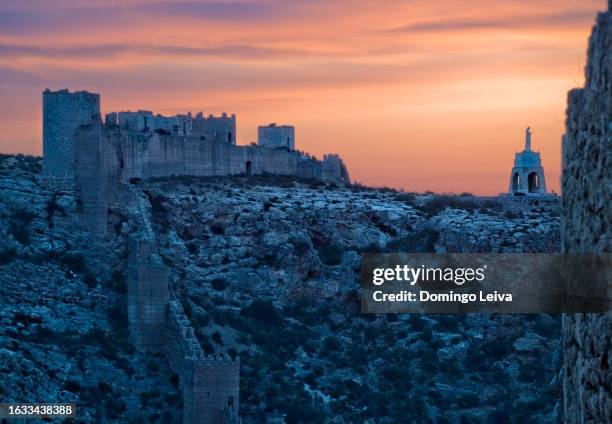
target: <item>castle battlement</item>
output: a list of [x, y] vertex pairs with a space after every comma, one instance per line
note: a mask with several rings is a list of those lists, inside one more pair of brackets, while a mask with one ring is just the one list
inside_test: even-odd
[[[215, 176], [271, 174], [288, 175], [342, 184], [350, 183], [348, 171], [338, 154], [325, 155], [322, 161], [294, 149], [292, 131], [286, 150], [254, 145], [244, 146], [236, 145], [236, 114], [204, 117], [203, 112], [164, 116], [145, 109], [136, 111], [112, 112], [107, 115], [103, 124], [100, 117], [100, 95], [83, 91], [73, 92], [64, 89], [56, 92], [46, 90], [43, 94], [43, 171], [48, 180], [61, 181], [78, 189], [86, 200], [86, 216], [96, 221], [88, 227], [93, 231], [104, 234], [105, 206], [117, 195], [118, 185], [132, 180], [176, 175]], [[293, 129], [287, 126], [270, 126], [265, 128], [273, 131]]]
[[113, 112], [107, 114], [103, 123], [100, 116], [100, 95], [84, 91], [71, 92], [66, 89], [51, 91], [47, 89], [43, 93], [43, 174], [46, 180], [62, 188], [77, 191], [82, 201], [86, 226], [93, 234], [105, 235], [108, 204], [118, 198], [121, 185], [134, 180], [172, 176], [215, 176], [275, 174], [308, 178], [341, 185], [350, 183], [349, 172], [338, 154], [328, 154], [321, 160], [295, 149], [293, 138], [293, 126], [275, 126], [261, 127], [273, 132], [290, 130], [289, 142], [284, 134], [281, 140], [285, 148], [271, 148], [274, 144], [236, 146], [236, 114], [204, 117], [203, 112], [164, 116], [148, 110]]
[[[43, 93], [43, 174], [50, 182], [75, 190], [81, 201], [85, 225], [93, 234], [105, 236], [108, 224], [108, 205], [124, 196], [140, 218], [137, 232], [129, 239], [128, 280], [128, 314], [130, 338], [137, 351], [163, 352], [173, 371], [178, 375], [183, 395], [183, 423], [235, 423], [239, 421], [240, 360], [226, 355], [209, 355], [205, 353], [180, 302], [171, 299], [170, 270], [161, 260], [149, 219], [150, 205], [130, 182], [135, 179], [170, 176], [215, 176], [271, 174], [295, 176], [340, 184], [349, 183], [348, 171], [338, 154], [325, 155], [322, 161], [303, 152], [295, 151], [291, 142], [285, 150], [254, 145], [236, 146], [236, 114], [204, 117], [203, 112], [165, 116], [146, 110], [107, 113], [103, 124], [100, 114], [100, 95], [84, 91], [71, 92], [66, 89], [52, 91], [47, 89]], [[272, 131], [293, 128], [271, 126]]]
[[184, 422], [193, 423], [205, 422], [216, 423], [224, 422], [226, 416], [237, 417], [239, 404], [240, 358], [232, 359], [229, 355], [211, 354], [205, 354], [194, 334], [194, 330], [189, 321], [180, 302], [172, 299], [168, 304], [166, 324], [167, 342], [166, 355], [173, 371], [178, 374], [183, 392], [184, 410], [183, 408]]
[[168, 135], [203, 137], [210, 140], [222, 141], [236, 145], [236, 114], [229, 116], [225, 112], [218, 116], [211, 115], [204, 117], [203, 112], [198, 112], [194, 117], [190, 111], [185, 114], [179, 114], [168, 116], [157, 114], [149, 110], [139, 110], [134, 112], [130, 111], [111, 112], [105, 115], [105, 124], [111, 126], [117, 126], [122, 129], [140, 132], [147, 131], [164, 133]]

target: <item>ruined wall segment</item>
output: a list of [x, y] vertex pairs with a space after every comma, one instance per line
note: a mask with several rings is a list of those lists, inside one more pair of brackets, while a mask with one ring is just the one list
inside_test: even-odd
[[162, 262], [157, 252], [155, 241], [144, 237], [134, 237], [130, 240], [129, 251], [128, 284], [128, 316], [131, 340], [138, 352], [165, 352], [166, 334], [165, 328], [166, 312], [169, 296], [169, 270]]
[[108, 205], [118, 198], [120, 190], [120, 168], [123, 162], [117, 147], [122, 144], [122, 133], [111, 127], [103, 125], [99, 117], [86, 124], [82, 125], [76, 129], [74, 138], [75, 166], [74, 173], [77, 192], [81, 201], [85, 226], [91, 234], [104, 237], [107, 232], [107, 219]]
[[[125, 183], [134, 178], [145, 179], [156, 177], [187, 175], [198, 176], [258, 175], [265, 174], [290, 175], [306, 178], [311, 178], [339, 184], [349, 184], [350, 180], [346, 167], [338, 155], [326, 155], [322, 162], [302, 153], [280, 149], [271, 149], [254, 146], [235, 146], [222, 141], [206, 140], [191, 136], [166, 135], [157, 133], [128, 131], [120, 130], [102, 132], [102, 146], [116, 146], [116, 152], [104, 155], [101, 160], [115, 163], [104, 166], [117, 170], [118, 180]], [[78, 132], [77, 137], [84, 136]]]
[[175, 297], [170, 287], [169, 270], [162, 262], [151, 224], [151, 206], [144, 194], [133, 185], [126, 183], [123, 195], [126, 209], [134, 218], [136, 229], [129, 242], [128, 287], [128, 313], [130, 337], [137, 351], [159, 352], [165, 354], [171, 368], [179, 377], [180, 386], [183, 398], [183, 424], [225, 424], [238, 423], [240, 374], [240, 363], [238, 357], [234, 360], [227, 356], [209, 356], [205, 355], [195, 335], [194, 330], [180, 303]]
[[[569, 91], [566, 124], [566, 134], [563, 139], [562, 210], [562, 249], [567, 252], [612, 252], [612, 23], [609, 0], [608, 11], [599, 14], [589, 42], [585, 87]], [[612, 423], [612, 312], [604, 314], [568, 314], [563, 317], [564, 351], [564, 417], [566, 423]]]
[[191, 134], [205, 140], [226, 142], [231, 145], [236, 145], [236, 115], [234, 114], [228, 116], [225, 112], [220, 117], [211, 115], [205, 118], [201, 112], [196, 115], [196, 116], [191, 123], [192, 127], [192, 131]]
[[82, 124], [89, 123], [92, 119], [100, 116], [100, 95], [84, 91], [70, 92], [66, 89], [55, 91], [46, 89], [43, 94], [43, 175], [46, 180], [61, 187], [72, 187], [74, 180], [74, 131]]
[[235, 361], [228, 356], [211, 355], [201, 358], [187, 358], [185, 388], [183, 392], [183, 405], [184, 424], [207, 423], [222, 424], [238, 422], [239, 406], [239, 395], [240, 363], [238, 357]]
[[173, 371], [178, 375], [183, 395], [183, 424], [209, 423], [213, 424], [232, 423], [238, 421], [239, 407], [240, 364], [239, 358], [233, 359], [225, 355], [205, 355], [197, 339], [180, 303], [173, 299], [169, 304], [166, 323], [167, 343], [166, 355]]
[[322, 173], [321, 180], [327, 182], [331, 182], [341, 184], [348, 184], [350, 180], [348, 173], [348, 171], [339, 155], [335, 154], [325, 154], [322, 163]]
[[[218, 176], [272, 174], [303, 177], [341, 184], [349, 184], [350, 180], [346, 166], [337, 154], [326, 155], [322, 161], [294, 149], [293, 143], [286, 149], [267, 148], [255, 145], [236, 146], [236, 116], [224, 114], [220, 117], [197, 115], [193, 118], [190, 114], [167, 117], [148, 111], [110, 113], [105, 116], [105, 124], [101, 122], [99, 111], [99, 95], [85, 92], [69, 93], [66, 89], [59, 92], [45, 92], [43, 96], [48, 105], [45, 112], [48, 143], [45, 152], [48, 174], [63, 176], [72, 183], [76, 182], [84, 200], [88, 225], [91, 231], [101, 235], [105, 233], [103, 222], [105, 205], [117, 197], [120, 183], [126, 183], [134, 179], [188, 175], [195, 176]], [[75, 119], [68, 119], [65, 110], [79, 109]], [[73, 158], [62, 162], [56, 159], [58, 155]], [[66, 120], [65, 128], [56, 121]]]
[[128, 111], [116, 112], [112, 112], [106, 115], [108, 122], [119, 126], [124, 129], [134, 131], [150, 131], [152, 132], [159, 131], [163, 133], [181, 135], [189, 135], [191, 132], [191, 127], [192, 117], [191, 113], [185, 114], [179, 114], [172, 116], [164, 116], [160, 114], [155, 114], [151, 111], [144, 110], [140, 110], [135, 112]]

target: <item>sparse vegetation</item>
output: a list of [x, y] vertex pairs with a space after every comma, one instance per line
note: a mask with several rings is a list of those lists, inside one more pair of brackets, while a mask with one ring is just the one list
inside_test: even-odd
[[211, 281], [212, 288], [217, 291], [221, 291], [225, 290], [228, 286], [228, 282], [224, 279], [220, 278], [216, 278]]
[[473, 200], [461, 196], [447, 195], [435, 195], [427, 200], [424, 204], [417, 206], [417, 208], [427, 216], [431, 217], [436, 215], [448, 208], [465, 210], [470, 212], [475, 210], [476, 206]]
[[32, 222], [36, 216], [34, 212], [24, 209], [13, 210], [9, 221], [10, 223], [10, 230], [13, 237], [16, 241], [25, 246], [30, 245], [30, 240], [29, 227]]
[[343, 247], [335, 243], [331, 243], [318, 246], [317, 249], [319, 257], [325, 265], [331, 266], [340, 265], [344, 251]]

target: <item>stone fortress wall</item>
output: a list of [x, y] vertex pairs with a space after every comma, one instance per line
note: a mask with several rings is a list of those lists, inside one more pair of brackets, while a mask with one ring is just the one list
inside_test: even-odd
[[190, 114], [165, 117], [147, 111], [110, 113], [105, 124], [101, 121], [99, 95], [82, 91], [71, 93], [67, 90], [52, 92], [47, 90], [43, 93], [44, 137], [43, 175], [46, 180], [61, 189], [77, 190], [82, 206], [85, 224], [91, 233], [102, 236], [106, 234], [108, 205], [114, 202], [120, 202], [133, 210], [138, 218], [137, 231], [130, 237], [128, 268], [128, 313], [130, 337], [137, 351], [164, 353], [173, 371], [178, 374], [183, 398], [183, 420], [184, 424], [207, 423], [239, 423], [240, 360], [224, 356], [208, 356], [204, 354], [180, 303], [173, 294], [170, 282], [170, 270], [159, 256], [155, 236], [150, 223], [150, 205], [130, 181], [137, 179], [178, 175], [213, 176], [269, 174], [292, 175], [341, 184], [349, 182], [348, 173], [339, 155], [326, 155], [321, 161], [299, 152], [253, 146], [235, 146], [235, 116], [204, 117], [199, 113], [194, 119]]
[[350, 181], [347, 169], [338, 155], [325, 155], [322, 162], [300, 152], [254, 146], [237, 146], [225, 141], [204, 139], [200, 136], [171, 135], [155, 132], [132, 131], [102, 124], [100, 120], [94, 120], [75, 129], [74, 136], [75, 149], [77, 153], [75, 160], [79, 162], [95, 156], [101, 170], [116, 174], [115, 180], [124, 183], [134, 178], [145, 179], [155, 177], [178, 175], [213, 176], [273, 174], [298, 176], [304, 178], [312, 178], [344, 185]]
[[183, 394], [183, 409], [184, 423], [217, 423], [237, 421], [239, 410], [240, 361], [238, 357], [233, 359], [226, 355], [205, 355], [194, 334], [194, 330], [185, 314], [183, 308], [177, 300], [169, 301], [166, 324], [166, 332], [169, 337], [167, 344], [167, 356], [173, 371], [179, 375]]
[[[608, 0], [608, 11], [599, 14], [589, 42], [584, 88], [569, 91], [566, 124], [566, 134], [563, 139], [562, 200], [562, 250], [566, 252], [612, 252], [612, 19], [611, 14], [612, 0]], [[564, 377], [564, 415], [566, 423], [611, 423], [612, 416], [612, 311], [602, 314], [568, 314], [563, 317]]]
[[298, 151], [262, 147], [256, 145], [236, 146], [236, 116], [224, 114], [220, 117], [205, 117], [200, 113], [193, 118], [191, 114], [166, 117], [147, 111], [111, 113], [106, 115], [106, 124], [100, 118], [100, 95], [81, 91], [72, 93], [67, 90], [52, 91], [46, 90], [43, 94], [43, 173], [45, 178], [55, 183], [59, 180], [75, 185], [81, 196], [86, 225], [93, 234], [104, 235], [106, 230], [106, 213], [109, 203], [116, 200], [121, 184], [136, 179], [182, 175], [201, 176], [257, 175], [264, 174], [290, 175], [343, 185], [350, 182], [348, 171], [341, 158], [337, 154], [326, 155], [320, 160]]
[[181, 305], [172, 294], [169, 275], [171, 270], [164, 264], [158, 253], [157, 244], [150, 223], [150, 212], [142, 194], [128, 184], [124, 194], [126, 203], [134, 210], [139, 218], [138, 231], [130, 238], [128, 274], [128, 314], [130, 338], [138, 352], [156, 352], [165, 354], [171, 368], [179, 377], [179, 382], [183, 400], [183, 424], [223, 424], [239, 423], [240, 358], [233, 359], [228, 356], [205, 355], [194, 334], [194, 330]]
[[155, 241], [145, 238], [135, 238], [130, 239], [129, 254], [128, 279], [128, 319], [130, 323], [130, 338], [138, 351], [165, 352], [166, 340], [166, 311], [169, 300], [169, 269], [162, 262], [156, 250]]
[[108, 206], [112, 203], [120, 202], [133, 210], [138, 218], [137, 231], [130, 237], [128, 269], [128, 313], [130, 337], [137, 351], [165, 353], [173, 372], [178, 374], [183, 398], [183, 420], [184, 424], [207, 423], [239, 423], [240, 360], [224, 356], [208, 356], [204, 354], [180, 303], [172, 293], [169, 268], [162, 262], [150, 221], [150, 205], [130, 182], [137, 179], [178, 175], [215, 176], [270, 174], [289, 175], [342, 184], [349, 183], [348, 171], [339, 155], [325, 155], [322, 161], [295, 150], [236, 145], [236, 115], [216, 117], [190, 114], [166, 117], [147, 111], [109, 113], [104, 124], [101, 119], [99, 95], [86, 92], [70, 93], [67, 89], [54, 92], [47, 90], [43, 93], [43, 138], [44, 152], [43, 173], [46, 180], [62, 189], [76, 189], [81, 202], [85, 225], [92, 234], [102, 236], [106, 235]]

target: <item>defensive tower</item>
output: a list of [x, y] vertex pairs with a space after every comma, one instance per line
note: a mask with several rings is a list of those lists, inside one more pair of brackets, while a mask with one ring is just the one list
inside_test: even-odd
[[88, 123], [93, 119], [100, 116], [100, 95], [84, 91], [71, 92], [67, 89], [53, 91], [46, 89], [43, 93], [43, 175], [50, 182], [62, 187], [71, 188], [74, 183], [74, 132], [80, 125]]

